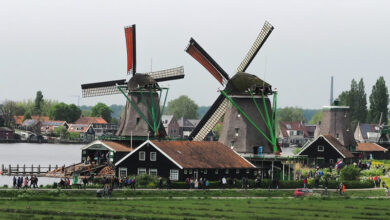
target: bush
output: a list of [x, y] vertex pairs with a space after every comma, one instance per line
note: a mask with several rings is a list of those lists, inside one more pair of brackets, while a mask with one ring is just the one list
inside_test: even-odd
[[8, 186], [9, 185], [5, 184], [4, 183], [3, 188], [8, 188]]
[[152, 182], [154, 185], [153, 189], [157, 184], [158, 180], [158, 177], [156, 176], [152, 176], [145, 174], [141, 175], [136, 176], [136, 187], [147, 188]]
[[342, 180], [354, 180], [358, 179], [359, 173], [360, 173], [360, 169], [352, 165], [349, 165], [341, 169], [340, 176]]
[[360, 173], [361, 176], [381, 176], [382, 174], [382, 170], [380, 169], [371, 169], [367, 170], [362, 170]]

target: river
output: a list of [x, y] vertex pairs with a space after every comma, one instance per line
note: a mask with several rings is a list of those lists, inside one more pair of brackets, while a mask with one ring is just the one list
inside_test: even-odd
[[[41, 165], [42, 167], [46, 167], [50, 164], [53, 168], [56, 165], [61, 166], [65, 164], [66, 166], [75, 163], [79, 163], [81, 159], [81, 152], [80, 148], [84, 145], [76, 144], [46, 144], [24, 143], [0, 143], [0, 167], [3, 163], [7, 168], [9, 164], [10, 165], [15, 166], [18, 164], [21, 166], [26, 165], [26, 167], [32, 165], [36, 166]], [[54, 178], [39, 177], [38, 185], [43, 185], [52, 184], [53, 182], [58, 180]], [[12, 186], [12, 177], [7, 176], [3, 175], [2, 177], [0, 174], [0, 186], [7, 184], [8, 186]]]

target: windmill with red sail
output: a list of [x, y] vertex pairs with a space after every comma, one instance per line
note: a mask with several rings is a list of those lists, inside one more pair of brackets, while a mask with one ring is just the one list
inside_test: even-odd
[[160, 87], [158, 83], [166, 81], [184, 78], [184, 67], [180, 67], [153, 72], [139, 73], [136, 67], [136, 25], [125, 27], [125, 31], [127, 54], [127, 74], [132, 76], [129, 80], [124, 79], [109, 81], [95, 83], [81, 84], [83, 97], [90, 97], [121, 94], [127, 99], [124, 114], [120, 121], [116, 136], [147, 137], [155, 137], [162, 138], [167, 135], [161, 121], [162, 114], [164, 110], [168, 92], [168, 88]]

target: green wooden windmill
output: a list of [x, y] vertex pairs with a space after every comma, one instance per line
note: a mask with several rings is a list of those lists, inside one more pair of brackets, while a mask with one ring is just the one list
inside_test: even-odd
[[127, 74], [132, 76], [127, 82], [126, 79], [86, 84], [81, 85], [83, 97], [103, 96], [104, 95], [122, 94], [126, 98], [125, 115], [120, 121], [118, 130], [116, 136], [135, 137], [155, 137], [162, 138], [166, 136], [165, 130], [161, 123], [161, 119], [164, 109], [169, 88], [161, 87], [157, 84], [160, 82], [184, 78], [184, 68], [180, 67], [153, 72], [142, 73], [138, 73], [136, 69], [136, 25], [125, 27], [125, 31], [128, 63], [127, 68]]
[[[224, 88], [219, 96], [194, 130], [189, 136], [190, 140], [199, 141], [203, 140], [206, 136], [224, 115], [223, 123], [219, 141], [240, 153], [252, 153], [257, 154], [278, 152], [276, 133], [276, 116], [277, 92], [273, 90], [271, 85], [254, 75], [245, 72], [252, 61], [275, 27], [266, 21], [263, 28], [246, 56], [237, 69], [237, 73], [231, 78], [194, 39], [191, 39], [186, 51], [210, 72]], [[273, 95], [272, 106], [268, 96]]]

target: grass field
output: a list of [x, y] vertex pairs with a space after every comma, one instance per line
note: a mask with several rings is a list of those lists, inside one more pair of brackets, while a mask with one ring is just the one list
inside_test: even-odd
[[389, 211], [390, 200], [370, 199], [365, 200], [359, 199], [348, 199], [332, 198], [328, 199], [314, 198], [294, 199], [288, 198], [278, 199], [274, 198], [256, 199], [163, 199], [148, 198], [137, 200], [93, 199], [85, 199], [57, 198], [50, 201], [27, 201], [23, 199], [9, 200], [0, 200], [0, 219], [390, 219], [390, 209]]

